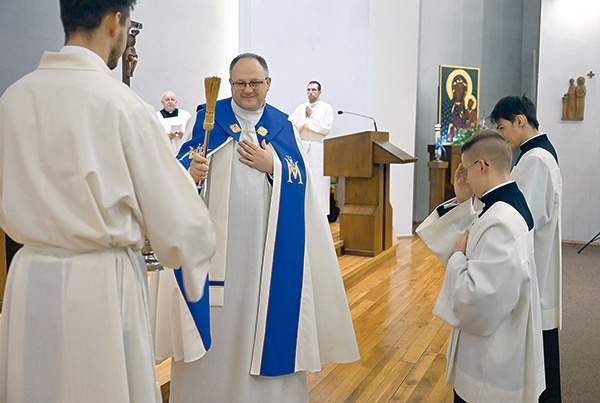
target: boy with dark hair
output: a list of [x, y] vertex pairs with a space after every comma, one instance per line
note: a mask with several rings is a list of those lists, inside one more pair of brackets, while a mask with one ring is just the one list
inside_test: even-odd
[[0, 329], [0, 402], [162, 402], [156, 374], [149, 317], [147, 273], [140, 250], [147, 235], [159, 260], [167, 267], [181, 267], [189, 300], [198, 300], [202, 295], [209, 263], [215, 247], [215, 236], [206, 207], [199, 198], [194, 183], [172, 156], [152, 107], [141, 100], [128, 86], [112, 77], [111, 73], [125, 49], [130, 25], [130, 10], [135, 1], [62, 0], [61, 11], [66, 37], [65, 46], [58, 52], [45, 52], [37, 69], [8, 88], [0, 101], [0, 226], [11, 238], [24, 245], [12, 260], [8, 276]]
[[534, 235], [535, 257], [541, 304], [546, 376], [546, 389], [540, 398], [540, 402], [561, 402], [561, 396], [558, 331], [562, 323], [562, 263], [561, 240], [561, 215], [562, 181], [557, 154], [547, 135], [540, 132], [534, 102], [525, 96], [506, 96], [497, 102], [491, 114], [491, 121], [496, 124], [498, 131], [508, 142], [513, 150], [521, 149], [516, 164], [511, 173], [511, 177], [515, 180], [525, 196], [534, 218]]

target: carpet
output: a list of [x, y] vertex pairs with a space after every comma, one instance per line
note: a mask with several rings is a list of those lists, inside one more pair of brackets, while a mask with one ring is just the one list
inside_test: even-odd
[[577, 253], [583, 245], [577, 244], [563, 243], [563, 323], [559, 335], [563, 402], [567, 403], [592, 402], [600, 402], [600, 254], [600, 246], [591, 244], [579, 254]]

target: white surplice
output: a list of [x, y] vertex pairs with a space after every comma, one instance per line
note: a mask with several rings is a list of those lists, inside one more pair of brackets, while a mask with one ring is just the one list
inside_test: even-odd
[[[446, 266], [444, 281], [432, 313], [452, 326], [447, 353], [446, 383], [451, 383], [461, 398], [469, 402], [537, 402], [538, 397], [545, 388], [540, 306], [533, 254], [533, 234], [520, 214], [511, 206], [503, 202], [496, 202], [481, 217], [477, 216], [470, 201], [465, 201], [441, 217], [435, 209], [415, 231]], [[453, 251], [455, 244], [466, 229], [470, 231], [465, 254]]]
[[86, 49], [68, 46], [59, 53], [45, 53], [37, 70], [10, 87], [0, 99], [0, 224], [6, 233], [25, 246], [15, 255], [9, 271], [0, 327], [0, 402], [162, 402], [156, 374], [148, 314], [147, 276], [140, 250], [147, 235], [159, 260], [167, 266], [182, 267], [186, 290], [193, 300], [201, 297], [210, 259], [214, 251], [215, 236], [209, 216], [189, 176], [171, 154], [155, 112], [124, 84], [113, 78], [102, 58]]
[[562, 277], [561, 220], [562, 178], [558, 164], [550, 152], [540, 147], [536, 147], [524, 153], [512, 171], [511, 176], [516, 182], [526, 198], [534, 219], [535, 226], [534, 235], [535, 255], [537, 274], [540, 292], [543, 331], [562, 327]]
[[[317, 181], [317, 185], [319, 194], [319, 198], [322, 202], [326, 213], [330, 214], [330, 199], [331, 185], [330, 178], [324, 175], [324, 160], [323, 141], [329, 133], [333, 124], [333, 111], [331, 105], [320, 100], [313, 103], [306, 102], [298, 106], [289, 118], [298, 131], [311, 169]], [[306, 117], [306, 107], [310, 107], [312, 111], [311, 117]]]
[[[188, 111], [178, 108], [178, 115], [173, 117], [164, 118], [160, 111], [157, 111], [156, 114], [163, 127], [168, 140], [170, 144], [173, 155], [175, 156], [177, 155], [182, 144], [184, 144], [189, 138], [185, 135], [187, 132], [187, 124], [191, 117], [191, 115]], [[176, 126], [181, 124], [181, 128], [180, 132], [185, 133], [180, 137], [174, 137], [173, 139], [169, 139], [168, 135], [171, 131], [172, 126]]]

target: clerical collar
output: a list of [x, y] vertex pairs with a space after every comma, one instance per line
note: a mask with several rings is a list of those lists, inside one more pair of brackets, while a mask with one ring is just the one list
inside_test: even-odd
[[257, 110], [249, 111], [242, 108], [238, 105], [235, 102], [232, 97], [231, 103], [233, 111], [237, 118], [245, 120], [251, 123], [252, 129], [260, 119], [264, 111], [264, 105]]
[[160, 112], [163, 118], [167, 119], [168, 118], [178, 117], [178, 108], [175, 108], [172, 113], [167, 111], [163, 108]]
[[520, 153], [517, 159], [516, 163], [518, 163], [522, 156], [529, 151], [535, 148], [541, 148], [549, 152], [554, 158], [558, 165], [558, 159], [557, 154], [553, 146], [549, 140], [546, 134], [541, 134], [535, 136], [531, 138], [525, 142], [520, 146]]
[[533, 217], [525, 199], [525, 198], [514, 181], [509, 181], [494, 188], [487, 192], [481, 197], [481, 201], [485, 204], [479, 216], [480, 218], [491, 206], [497, 202], [504, 202], [508, 204], [518, 211], [519, 213], [524, 219], [527, 224], [529, 230], [533, 229], [534, 222]]

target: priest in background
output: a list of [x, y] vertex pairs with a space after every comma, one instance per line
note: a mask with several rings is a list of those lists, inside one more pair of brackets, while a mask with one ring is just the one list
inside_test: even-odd
[[323, 141], [329, 133], [332, 127], [333, 121], [333, 111], [331, 106], [320, 99], [322, 92], [322, 88], [320, 83], [316, 81], [310, 81], [307, 86], [306, 93], [307, 91], [308, 102], [300, 104], [290, 116], [289, 119], [294, 125], [299, 133], [311, 169], [312, 169], [317, 185], [319, 194], [319, 198], [322, 202], [327, 215], [330, 215], [330, 201], [331, 185], [330, 178], [323, 175], [324, 167], [324, 160]]
[[189, 139], [185, 138], [187, 123], [191, 117], [191, 115], [188, 111], [178, 108], [177, 107], [178, 100], [174, 92], [170, 91], [166, 91], [162, 94], [161, 101], [163, 108], [156, 113], [160, 121], [163, 126], [174, 156], [176, 156], [182, 144]]

